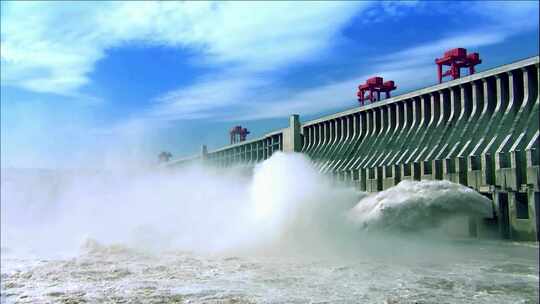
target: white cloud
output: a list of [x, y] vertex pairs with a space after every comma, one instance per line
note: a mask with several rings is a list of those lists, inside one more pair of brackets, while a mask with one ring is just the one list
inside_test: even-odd
[[259, 91], [262, 87], [270, 85], [268, 80], [259, 79], [254, 76], [252, 77], [234, 76], [232, 77], [226, 77], [206, 79], [191, 87], [170, 92], [160, 97], [155, 100], [156, 104], [154, 108], [150, 111], [149, 116], [167, 120], [195, 119], [206, 118], [212, 118], [224, 114], [218, 110], [221, 108], [231, 108], [248, 100], [255, 98], [255, 91]]
[[426, 67], [425, 66], [408, 68], [388, 70], [383, 69], [379, 66], [374, 66], [369, 73], [362, 74], [346, 80], [316, 87], [304, 90], [291, 95], [284, 99], [278, 99], [263, 103], [256, 103], [251, 105], [247, 105], [243, 112], [231, 117], [225, 117], [229, 119], [250, 120], [283, 117], [293, 114], [311, 115], [340, 108], [351, 108], [358, 105], [356, 94], [358, 85], [366, 79], [374, 75], [380, 75], [386, 80], [393, 80], [397, 82], [399, 91], [403, 92], [415, 88], [420, 84], [425, 83], [434, 76], [434, 70], [432, 66]]
[[[120, 146], [130, 154], [150, 136], [144, 134], [152, 127], [167, 125], [170, 120], [216, 117], [216, 107], [229, 108], [239, 103], [243, 103], [253, 89], [262, 88], [270, 84], [270, 80], [256, 77], [291, 64], [313, 59], [326, 50], [339, 35], [339, 31], [367, 2], [273, 2], [147, 2], [41, 2], [2, 2], [0, 42], [1, 84], [19, 87], [36, 92], [60, 94], [70, 96], [71, 100], [98, 101], [81, 94], [81, 87], [90, 82], [89, 76], [97, 62], [105, 57], [109, 49], [132, 43], [145, 45], [189, 48], [199, 55], [196, 63], [221, 67], [221, 73], [200, 78], [195, 86], [167, 93], [154, 100], [154, 107], [138, 116], [127, 117], [115, 122], [91, 121], [75, 125], [43, 128], [36, 127], [29, 130], [19, 118], [32, 108], [31, 103], [18, 113], [13, 112], [13, 99], [7, 106], [2, 127], [4, 146], [10, 149], [5, 153], [11, 165], [28, 164], [34, 166], [45, 163], [55, 167], [73, 157], [71, 152], [80, 150], [81, 158], [92, 159], [91, 155], [107, 154], [102, 150]], [[65, 108], [65, 104], [58, 103], [40, 110], [36, 116], [58, 126], [54, 113]], [[49, 151], [51, 135], [55, 138], [54, 147], [67, 154], [60, 157]], [[29, 152], [25, 157], [18, 157], [22, 150]], [[77, 150], [70, 143], [80, 146]], [[85, 109], [84, 113], [95, 113]], [[14, 123], [5, 124], [8, 119]]]
[[[428, 82], [431, 77], [434, 81], [435, 70], [432, 65], [426, 66], [415, 66], [407, 68], [388, 69], [380, 64], [374, 66], [368, 71], [345, 80], [288, 93], [286, 89], [280, 89], [268, 82], [260, 79], [241, 78], [225, 79], [202, 82], [184, 90], [179, 90], [168, 94], [158, 99], [154, 107], [150, 113], [150, 117], [170, 120], [206, 118], [216, 120], [253, 120], [284, 117], [294, 113], [305, 115], [311, 115], [339, 108], [357, 106], [356, 90], [359, 83], [376, 74], [382, 76], [388, 80], [392, 79], [398, 82], [398, 89], [402, 92], [416, 87], [420, 84]], [[272, 87], [271, 91], [266, 88]]]
[[504, 40], [505, 36], [498, 33], [480, 32], [469, 32], [467, 33], [454, 34], [453, 36], [441, 39], [414, 47], [406, 49], [402, 51], [385, 56], [385, 60], [392, 58], [413, 58], [418, 57], [434, 59], [433, 55], [442, 55], [441, 50], [446, 50], [457, 46], [464, 47], [478, 47], [498, 43]]
[[491, 45], [502, 42], [506, 39], [506, 35], [496, 32], [482, 32], [478, 32], [460, 33], [453, 36], [443, 38], [438, 40], [423, 44], [400, 51], [382, 56], [373, 60], [378, 64], [379, 69], [384, 70], [399, 68], [406, 69], [416, 68], [420, 69], [434, 66], [434, 59], [441, 56], [446, 50], [458, 47], [470, 48], [470, 51], [474, 51], [474, 49], [482, 46]]
[[[160, 99], [153, 111], [154, 115], [161, 115], [165, 119], [183, 119], [206, 118], [221, 120], [252, 120], [282, 117], [295, 113], [310, 115], [348, 106], [353, 107], [356, 103], [356, 90], [358, 85], [366, 79], [374, 75], [379, 75], [397, 82], [399, 93], [431, 83], [435, 83], [436, 70], [433, 61], [443, 51], [458, 46], [472, 48], [499, 43], [506, 39], [505, 35], [494, 33], [471, 32], [445, 38], [373, 59], [370, 70], [359, 75], [355, 75], [347, 79], [302, 90], [289, 94], [284, 94], [279, 88], [273, 87], [272, 91], [264, 90], [268, 84], [261, 80], [255, 81], [249, 78], [228, 78], [222, 81], [201, 82], [185, 90], [179, 90]], [[238, 105], [238, 110], [232, 113], [215, 110], [223, 106]], [[214, 92], [227, 92], [221, 96]]]
[[[503, 2], [498, 5], [491, 3], [480, 2], [473, 5], [472, 10], [495, 23], [483, 23], [470, 30], [453, 34], [431, 42], [408, 48], [398, 52], [370, 59], [370, 70], [359, 75], [354, 75], [347, 79], [320, 85], [316, 87], [300, 90], [288, 94], [275, 87], [270, 91], [264, 88], [265, 83], [251, 82], [245, 75], [239, 80], [246, 87], [232, 86], [234, 95], [215, 100], [214, 90], [208, 90], [209, 94], [203, 94], [208, 84], [201, 82], [186, 90], [199, 92], [198, 100], [207, 100], [200, 111], [191, 107], [188, 101], [182, 108], [182, 104], [190, 99], [180, 95], [170, 95], [169, 103], [176, 99], [175, 107], [165, 107], [158, 103], [159, 112], [168, 113], [168, 117], [196, 118], [198, 114], [205, 118], [228, 120], [251, 120], [282, 117], [295, 113], [306, 115], [315, 114], [334, 109], [356, 105], [356, 87], [367, 78], [374, 75], [380, 75], [387, 79], [395, 80], [401, 92], [436, 82], [436, 69], [434, 63], [435, 58], [441, 56], [443, 52], [456, 46], [475, 49], [479, 47], [501, 43], [511, 36], [538, 27], [538, 16], [536, 15], [538, 4], [515, 5]], [[214, 111], [222, 106], [240, 103], [243, 102], [234, 113]], [[229, 78], [225, 81], [218, 81], [211, 84], [215, 87], [225, 91], [229, 82], [236, 83]], [[507, 22], [501, 23], [499, 19], [504, 17], [507, 10], [509, 14], [504, 18], [512, 18]], [[389, 14], [395, 13], [395, 9], [391, 9]], [[405, 3], [410, 6], [415, 3]]]
[[[368, 16], [370, 12], [393, 17], [402, 16], [408, 7], [425, 6], [416, 1], [382, 2], [378, 7], [367, 2], [244, 2], [65, 2], [61, 4], [46, 2], [14, 2], [2, 3], [0, 57], [2, 64], [1, 79], [3, 84], [18, 86], [34, 91], [76, 95], [79, 88], [89, 82], [88, 76], [97, 61], [104, 57], [107, 50], [133, 41], [147, 44], [190, 47], [205, 55], [200, 63], [213, 64], [227, 64], [228, 69], [246, 72], [258, 72], [282, 68], [288, 64], [314, 59], [339, 36], [339, 30], [357, 13], [366, 8], [366, 20], [375, 20]], [[465, 45], [476, 46], [499, 42], [516, 31], [530, 30], [538, 26], [538, 2], [481, 2], [463, 4], [471, 11], [491, 23], [472, 33], [465, 33], [439, 41], [439, 45], [433, 44], [408, 50], [399, 54], [411, 58], [432, 54], [433, 49], [439, 50], [447, 45]]]
[[189, 47], [201, 52], [205, 64], [227, 64], [241, 70], [260, 71], [276, 69], [288, 63], [308, 60], [321, 51], [334, 39], [340, 28], [367, 3], [341, 2], [305, 2], [301, 4], [289, 2], [142, 2], [73, 2], [60, 4], [44, 2], [17, 2], [3, 3], [1, 40], [2, 84], [14, 85], [38, 92], [51, 92], [63, 94], [72, 94], [89, 81], [88, 76], [97, 61], [105, 56], [106, 50], [133, 41], [146, 44]]
[[495, 31], [501, 31], [510, 36], [512, 33], [517, 31], [538, 30], [539, 16], [539, 1], [479, 1], [472, 4], [464, 3], [465, 7], [492, 23], [491, 28]]

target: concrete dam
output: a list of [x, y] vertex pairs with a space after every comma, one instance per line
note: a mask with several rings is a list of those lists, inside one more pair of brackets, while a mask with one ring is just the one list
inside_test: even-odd
[[496, 226], [501, 237], [517, 240], [538, 240], [540, 235], [539, 93], [539, 57], [537, 56], [492, 69], [309, 121], [301, 122], [298, 115], [290, 115], [288, 127], [268, 133], [261, 137], [236, 143], [210, 151], [203, 145], [200, 155], [169, 161], [164, 165], [174, 167], [200, 160], [222, 167], [244, 164], [252, 165], [267, 159], [276, 151], [300, 152], [309, 156], [319, 171], [368, 193], [387, 189], [404, 180], [448, 180], [474, 189], [493, 201], [493, 218], [484, 220]]

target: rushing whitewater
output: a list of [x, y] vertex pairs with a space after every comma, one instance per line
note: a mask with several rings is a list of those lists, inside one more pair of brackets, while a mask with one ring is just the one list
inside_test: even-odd
[[440, 226], [444, 222], [455, 217], [463, 216], [478, 217], [492, 217], [492, 205], [491, 201], [469, 188], [447, 181], [403, 181], [396, 186], [387, 190], [366, 197], [353, 208], [350, 217], [354, 222], [362, 224], [366, 227], [373, 226], [377, 229], [388, 230], [418, 230]]
[[4, 170], [2, 176], [2, 302], [39, 303], [121, 302], [212, 303], [290, 302], [389, 303], [484, 303], [531, 302], [538, 297], [537, 245], [521, 245], [469, 239], [466, 234], [454, 239], [448, 232], [448, 223], [456, 219], [478, 219], [491, 216], [493, 209], [492, 202], [468, 188], [445, 181], [405, 182], [380, 193], [368, 194], [330, 181], [320, 175], [303, 155], [277, 153], [254, 168], [236, 168], [225, 170], [197, 165], [176, 171], [70, 172], [23, 170]]

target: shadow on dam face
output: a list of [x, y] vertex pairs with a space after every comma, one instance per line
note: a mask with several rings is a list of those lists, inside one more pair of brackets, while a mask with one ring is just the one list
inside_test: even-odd
[[510, 237], [510, 228], [509, 213], [508, 198], [508, 194], [506, 193], [503, 193], [499, 194], [499, 207], [498, 205], [499, 213], [498, 211], [499, 216], [497, 217], [499, 230], [501, 238], [505, 239], [509, 239]]
[[535, 223], [535, 229], [530, 229], [528, 234], [514, 228], [513, 226], [519, 225], [521, 221], [528, 221], [531, 217], [531, 207], [538, 211], [540, 207], [539, 197], [540, 193], [536, 192], [533, 193], [534, 204], [532, 207], [527, 193], [511, 193], [512, 197], [506, 192], [496, 192], [497, 199], [493, 200], [493, 194], [489, 193], [480, 193], [490, 200], [493, 206], [493, 215], [488, 217], [461, 217], [452, 219], [447, 221], [442, 225], [447, 235], [457, 237], [468, 237], [481, 239], [522, 240], [540, 239], [540, 219], [536, 216]]
[[[535, 210], [540, 210], [540, 192], [536, 192], [534, 193], [535, 197]], [[537, 240], [539, 240], [540, 242], [540, 216], [537, 215], [536, 218], [536, 224]]]

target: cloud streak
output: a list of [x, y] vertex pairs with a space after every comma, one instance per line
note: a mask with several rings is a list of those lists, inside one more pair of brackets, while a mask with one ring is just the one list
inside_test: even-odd
[[[241, 86], [232, 86], [234, 95], [224, 96], [213, 104], [211, 89], [208, 95], [200, 94], [196, 97], [203, 103], [198, 111], [191, 106], [191, 99], [182, 94], [183, 89], [176, 90], [174, 95], [167, 94], [167, 103], [156, 103], [153, 113], [164, 113], [163, 117], [188, 119], [200, 117], [217, 120], [253, 120], [282, 117], [295, 113], [310, 115], [339, 108], [356, 105], [356, 86], [370, 76], [376, 75], [395, 80], [398, 85], [398, 93], [410, 90], [434, 82], [435, 69], [433, 61], [443, 51], [457, 46], [469, 48], [476, 48], [500, 43], [512, 36], [538, 27], [537, 3], [518, 5], [503, 2], [498, 4], [479, 2], [471, 6], [474, 12], [486, 20], [473, 29], [444, 36], [440, 39], [374, 58], [367, 59], [370, 67], [367, 71], [339, 80], [291, 92], [284, 88], [273, 87], [268, 90], [269, 79], [252, 82], [247, 73], [236, 79], [242, 83], [245, 89], [235, 90]], [[384, 4], [381, 10], [392, 16], [399, 16], [403, 13], [398, 10], [399, 6]], [[203, 93], [208, 84], [203, 81], [187, 89], [186, 92], [195, 91]], [[226, 80], [213, 83], [214, 87], [226, 88], [228, 82], [237, 83], [229, 78]], [[238, 105], [234, 113], [218, 110], [224, 105]], [[508, 22], [500, 23], [499, 19], [511, 17]], [[399, 5], [413, 6], [419, 3], [411, 2]], [[202, 101], [209, 99], [209, 103]], [[453, 9], [460, 10], [458, 6]]]
[[104, 57], [106, 50], [132, 42], [154, 45], [176, 47], [187, 47], [197, 51], [202, 55], [198, 64], [225, 65], [231, 69], [255, 71], [264, 71], [277, 69], [287, 64], [308, 59], [322, 51], [338, 33], [340, 28], [368, 3], [303, 2], [300, 10], [297, 3], [285, 2], [260, 3], [220, 2], [189, 2], [76, 2], [65, 5], [43, 2], [5, 3], [2, 8], [1, 57], [3, 67], [1, 76], [2, 84], [21, 87], [33, 91], [72, 94], [89, 82], [88, 76], [97, 61]]

